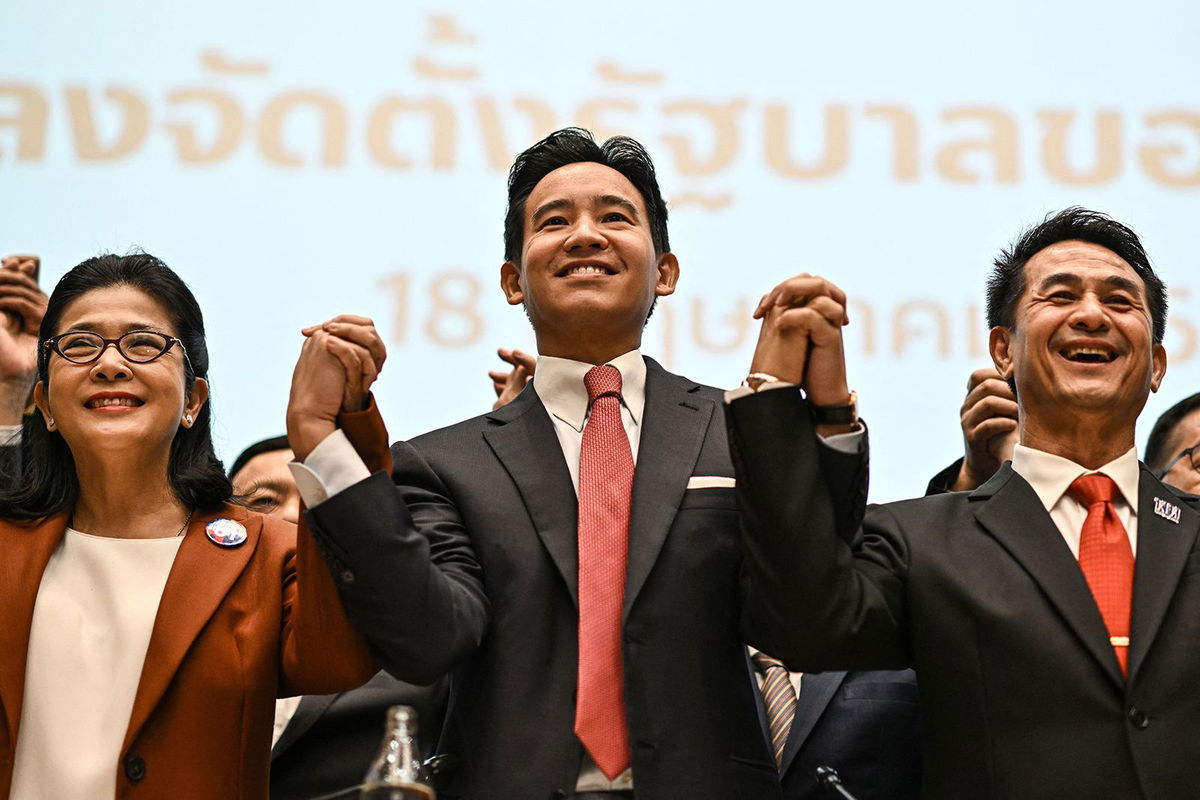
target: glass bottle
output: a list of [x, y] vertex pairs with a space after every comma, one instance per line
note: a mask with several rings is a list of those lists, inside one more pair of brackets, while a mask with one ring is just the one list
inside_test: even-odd
[[417, 712], [409, 706], [397, 705], [390, 708], [388, 712], [383, 742], [363, 781], [360, 800], [437, 800], [425, 770], [418, 759], [416, 742], [417, 724]]

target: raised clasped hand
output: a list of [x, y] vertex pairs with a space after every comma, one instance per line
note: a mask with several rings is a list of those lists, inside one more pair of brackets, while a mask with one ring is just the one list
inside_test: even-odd
[[783, 381], [801, 385], [812, 404], [827, 406], [844, 405], [849, 397], [841, 328], [849, 323], [844, 292], [826, 279], [803, 273], [781, 283], [762, 297], [754, 312], [754, 318], [763, 320], [750, 372], [771, 374]]
[[324, 323], [304, 328], [302, 332], [305, 338], [293, 376], [287, 414], [287, 428], [289, 441], [298, 460], [303, 460], [314, 447], [337, 428], [337, 418], [340, 413], [364, 410], [367, 404], [370, 388], [378, 377], [386, 357], [386, 348], [373, 323], [369, 318], [352, 315], [340, 315]]

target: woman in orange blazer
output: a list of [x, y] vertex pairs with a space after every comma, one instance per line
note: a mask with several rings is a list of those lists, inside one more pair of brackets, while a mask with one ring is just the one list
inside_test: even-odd
[[[66, 274], [51, 295], [39, 333], [37, 413], [23, 426], [24, 465], [17, 483], [0, 497], [0, 797], [96, 800], [102, 798], [265, 799], [275, 697], [347, 690], [367, 680], [377, 668], [361, 636], [349, 626], [327, 566], [306, 531], [230, 504], [233, 492], [212, 449], [207, 385], [208, 359], [200, 310], [187, 286], [157, 258], [140, 254], [89, 259]], [[386, 432], [374, 410], [344, 415], [342, 427], [371, 469], [389, 469]]]

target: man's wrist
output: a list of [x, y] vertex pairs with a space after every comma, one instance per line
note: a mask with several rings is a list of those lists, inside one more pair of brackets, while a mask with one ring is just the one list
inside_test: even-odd
[[318, 419], [306, 419], [293, 421], [289, 418], [287, 426], [288, 439], [297, 461], [303, 462], [316, 446], [326, 439], [330, 434], [337, 430], [337, 426], [332, 420]]

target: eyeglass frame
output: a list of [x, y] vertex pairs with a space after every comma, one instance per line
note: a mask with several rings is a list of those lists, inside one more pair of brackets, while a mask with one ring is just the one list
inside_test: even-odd
[[1159, 480], [1163, 480], [1167, 474], [1171, 471], [1178, 462], [1186, 457], [1195, 471], [1200, 472], [1200, 465], [1197, 464], [1193, 454], [1200, 449], [1200, 442], [1199, 442], [1182, 451], [1163, 469], [1156, 476]]
[[[194, 371], [182, 340], [177, 337], [158, 331], [139, 329], [128, 331], [116, 338], [107, 338], [93, 331], [69, 330], [44, 340], [43, 345], [48, 351], [56, 354], [68, 363], [81, 366], [96, 363], [110, 345], [116, 349], [119, 355], [132, 363], [145, 364], [154, 362], [171, 350], [177, 344], [187, 363], [189, 371]], [[119, 342], [126, 337], [135, 334], [148, 334], [164, 337], [167, 341], [166, 346], [157, 354], [146, 360], [138, 360], [128, 355], [121, 347]], [[101, 340], [102, 344], [94, 357], [84, 361], [76, 361], [64, 354], [59, 347], [59, 341], [70, 334], [87, 334]]]

